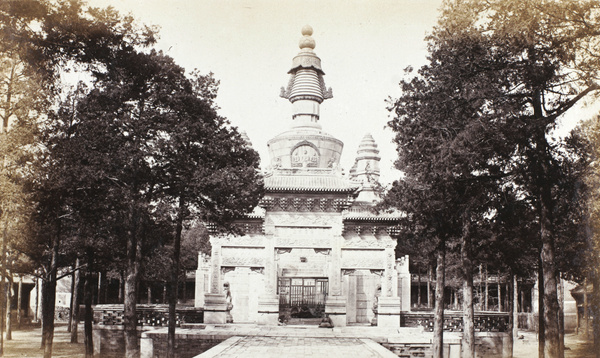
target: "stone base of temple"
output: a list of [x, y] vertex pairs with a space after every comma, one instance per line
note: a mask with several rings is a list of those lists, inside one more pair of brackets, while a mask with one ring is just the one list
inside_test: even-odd
[[399, 327], [400, 325], [401, 303], [401, 299], [398, 297], [378, 297], [377, 320], [377, 326], [382, 327]]
[[270, 325], [274, 326], [278, 325], [279, 321], [279, 297], [276, 295], [266, 295], [258, 297], [258, 318], [257, 323], [260, 325]]
[[325, 311], [325, 315], [329, 317], [334, 327], [342, 327], [346, 326], [347, 322], [346, 311], [346, 305], [347, 301], [345, 296], [330, 296], [326, 298]]
[[204, 323], [211, 324], [225, 324], [227, 321], [227, 304], [225, 294], [206, 293], [204, 296], [205, 305], [204, 303]]

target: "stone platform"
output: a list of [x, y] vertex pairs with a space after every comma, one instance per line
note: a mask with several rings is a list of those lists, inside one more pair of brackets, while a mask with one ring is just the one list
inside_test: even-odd
[[[395, 357], [399, 356], [416, 357], [431, 357], [431, 341], [434, 335], [419, 328], [399, 327], [374, 327], [365, 325], [328, 328], [319, 328], [315, 326], [263, 326], [252, 324], [183, 324], [176, 332], [179, 356], [203, 358], [212, 357], [224, 358], [231, 357], [310, 357], [314, 356], [337, 357], [347, 356], [364, 357]], [[141, 340], [142, 358], [162, 357], [166, 344], [167, 327], [143, 333]], [[445, 345], [450, 353], [456, 352], [460, 344], [460, 334], [447, 332], [445, 336]], [[449, 354], [450, 358], [458, 355]]]
[[348, 357], [352, 356], [366, 358], [398, 358], [395, 354], [370, 339], [346, 338], [284, 337], [241, 337], [237, 336], [230, 338], [195, 358], [224, 358], [245, 357], [278, 358], [282, 357], [295, 358], [318, 357]]

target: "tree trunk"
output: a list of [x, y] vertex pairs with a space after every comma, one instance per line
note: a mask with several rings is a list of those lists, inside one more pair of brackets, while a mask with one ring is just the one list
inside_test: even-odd
[[127, 236], [127, 264], [124, 291], [124, 322], [125, 338], [126, 358], [139, 358], [139, 348], [137, 332], [137, 321], [136, 310], [138, 295], [137, 285], [139, 278], [141, 261], [142, 241], [143, 235], [139, 235], [139, 227], [142, 222], [138, 209], [134, 209], [132, 220], [133, 227]]
[[93, 347], [93, 311], [92, 307], [93, 303], [93, 292], [94, 282], [93, 267], [94, 253], [91, 248], [87, 248], [86, 252], [87, 268], [86, 266], [84, 289], [84, 302], [85, 306], [84, 321], [84, 335], [85, 357], [89, 358], [93, 357], [94, 348]]
[[96, 294], [97, 292], [95, 299], [96, 304], [98, 304], [102, 303], [101, 300], [101, 283], [102, 277], [101, 279], [102, 274], [100, 271], [97, 273], [96, 288]]
[[544, 308], [544, 294], [543, 296], [544, 289], [543, 272], [543, 268], [541, 264], [541, 258], [540, 256], [538, 266], [538, 354], [539, 358], [544, 358], [545, 356], [544, 350], [545, 344], [545, 333]]
[[433, 279], [433, 265], [430, 260], [429, 266], [428, 268], [428, 272], [427, 293], [427, 307], [429, 308], [433, 308], [432, 304], [434, 300], [433, 294], [433, 290], [431, 288], [432, 283]]
[[98, 296], [99, 296], [98, 300], [100, 304], [106, 304], [107, 302], [108, 281], [107, 274], [107, 270], [103, 270], [99, 272], [99, 289]]
[[6, 263], [7, 239], [7, 229], [6, 224], [3, 231], [1, 250], [0, 255], [0, 276], [1, 274], [0, 283], [0, 355], [3, 355], [4, 351], [4, 334], [5, 316], [4, 312], [5, 308], [5, 298], [7, 287], [5, 283], [6, 275]]
[[587, 290], [587, 278], [584, 278], [583, 289], [583, 305], [584, 327], [584, 336], [586, 340], [589, 338], [589, 306]]
[[69, 311], [69, 318], [67, 328], [67, 332], [71, 332], [72, 328], [73, 317], [74, 297], [74, 292], [76, 288], [75, 285], [75, 267], [77, 266], [73, 266], [71, 276], [71, 293]]
[[544, 268], [544, 321], [545, 325], [544, 338], [544, 352], [546, 358], [560, 358], [559, 351], [559, 338], [558, 315], [558, 306], [555, 274], [554, 255], [554, 250], [551, 242], [544, 242], [542, 252], [542, 261]]
[[497, 296], [498, 304], [497, 311], [500, 312], [502, 311], [502, 300], [500, 276], [500, 272], [497, 272]]
[[42, 291], [44, 292], [42, 296], [42, 348], [44, 351], [44, 358], [50, 358], [52, 355], [52, 349], [54, 333], [55, 298], [56, 290], [56, 280], [52, 278], [50, 273], [47, 278], [42, 281]]
[[139, 262], [135, 262], [138, 260], [133, 260], [128, 265], [126, 272], [125, 287], [124, 310], [125, 346], [126, 344], [126, 358], [139, 358], [139, 351], [137, 333], [137, 322], [136, 311], [137, 295], [136, 284], [139, 274]]
[[19, 330], [21, 328], [22, 318], [22, 303], [23, 283], [23, 278], [20, 274], [19, 279], [19, 281], [17, 295], [17, 326]]
[[80, 267], [80, 262], [79, 257], [76, 261], [74, 274], [73, 275], [74, 286], [72, 298], [72, 304], [73, 306], [72, 311], [71, 328], [70, 333], [71, 331], [70, 343], [78, 343], [78, 331], [79, 311], [80, 301], [81, 301], [79, 293], [80, 289], [81, 281], [80, 277], [81, 275], [79, 267]]
[[42, 288], [43, 293], [42, 310], [42, 338], [44, 353], [44, 358], [51, 358], [52, 354], [54, 330], [55, 302], [58, 264], [59, 246], [60, 242], [59, 238], [60, 232], [60, 224], [59, 222], [57, 233], [53, 236], [52, 251], [50, 265], [47, 276], [47, 279], [43, 281]]
[[515, 335], [517, 322], [515, 319], [515, 309], [516, 307], [514, 303], [515, 299], [514, 300], [516, 289], [516, 276], [511, 271], [509, 277], [510, 282], [509, 285], [509, 299], [507, 302], [508, 306], [509, 316], [507, 333], [507, 348], [504, 356], [507, 358], [513, 358]]
[[150, 283], [149, 281], [147, 284], [148, 285], [147, 288], [147, 304], [151, 304], [152, 302], [152, 297]]
[[474, 318], [473, 295], [473, 275], [472, 252], [472, 245], [469, 230], [469, 221], [464, 218], [463, 227], [461, 251], [461, 256], [463, 276], [463, 300], [462, 304], [463, 312], [463, 327], [462, 350], [462, 358], [474, 358], [475, 356]]
[[186, 205], [184, 197], [182, 193], [179, 198], [179, 205], [176, 226], [171, 277], [171, 288], [169, 291], [169, 316], [168, 331], [167, 354], [167, 358], [175, 358], [175, 341], [176, 319], [176, 308], [178, 293], [178, 282], [180, 267], [181, 236], [182, 234], [183, 222], [185, 215]]
[[[546, 137], [545, 128], [540, 126], [539, 130], [533, 134], [536, 147], [536, 151], [533, 158], [536, 166], [535, 180], [535, 187], [538, 191], [537, 193], [540, 228], [541, 249], [540, 256], [543, 269], [543, 289], [545, 333], [544, 352], [546, 358], [560, 358], [559, 347], [558, 309], [556, 273], [553, 220], [552, 216], [553, 202], [550, 182], [546, 179], [551, 176], [550, 168], [551, 158], [549, 152], [549, 147]], [[536, 90], [533, 96], [534, 117], [539, 121], [543, 121], [542, 94], [540, 90]]]
[[596, 358], [600, 358], [600, 265], [597, 261], [597, 265], [594, 270], [593, 291], [592, 299], [594, 304], [592, 305], [594, 310], [593, 332], [594, 336], [594, 349]]
[[512, 277], [512, 304], [511, 308], [512, 312], [513, 327], [511, 333], [514, 341], [518, 340], [518, 322], [519, 318], [518, 309], [518, 301], [519, 297], [518, 282], [517, 277], [513, 272]]
[[35, 321], [38, 322], [40, 321], [41, 311], [40, 305], [41, 301], [41, 284], [40, 280], [36, 275], [35, 284], [36, 295], [35, 304]]
[[11, 308], [12, 294], [12, 290], [13, 282], [12, 275], [7, 275], [6, 301], [6, 324], [5, 331], [6, 329], [5, 338], [7, 341], [12, 339], [12, 327]]
[[421, 272], [420, 265], [417, 270], [418, 285], [417, 296], [417, 307], [421, 308]]
[[489, 310], [489, 289], [488, 278], [487, 263], [485, 266], [484, 278], [485, 286], [484, 306], [484, 310], [487, 311]]
[[559, 357], [564, 358], [564, 300], [563, 283], [559, 273], [557, 276], [557, 290], [559, 307], [557, 321], [558, 319], [559, 333]]
[[443, 336], [444, 314], [444, 296], [445, 274], [445, 243], [443, 240], [438, 249], [437, 254], [436, 283], [435, 294], [435, 304], [434, 327], [434, 334], [432, 347], [433, 353], [433, 358], [443, 358]]
[[124, 283], [125, 285], [124, 271], [120, 271], [119, 291], [118, 302], [118, 303], [123, 304], [124, 302]]
[[183, 274], [184, 275], [182, 285], [182, 300], [183, 304], [185, 304], [187, 300], [187, 276], [185, 271]]

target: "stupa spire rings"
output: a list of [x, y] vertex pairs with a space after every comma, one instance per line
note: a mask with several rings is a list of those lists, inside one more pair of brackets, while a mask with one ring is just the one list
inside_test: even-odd
[[315, 47], [315, 40], [312, 38], [313, 30], [310, 25], [306, 25], [301, 29], [302, 37], [299, 42], [300, 51], [292, 61], [292, 67], [288, 72], [290, 75], [290, 79], [286, 88], [281, 88], [280, 96], [287, 99], [293, 103], [302, 102], [294, 111], [294, 118], [300, 115], [309, 115], [312, 117], [311, 122], [317, 123], [318, 117], [318, 105], [325, 100], [333, 97], [333, 93], [331, 89], [326, 87], [323, 78], [324, 73], [321, 67], [321, 59], [317, 56], [313, 50]]

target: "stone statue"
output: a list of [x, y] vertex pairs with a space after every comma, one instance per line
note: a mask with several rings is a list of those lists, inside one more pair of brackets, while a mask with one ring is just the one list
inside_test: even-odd
[[377, 326], [378, 303], [378, 299], [381, 294], [381, 285], [378, 285], [376, 291], [374, 298], [373, 306], [372, 310], [374, 314], [374, 316], [372, 320], [371, 321], [371, 325], [373, 326]]
[[232, 299], [229, 282], [225, 282], [223, 285], [224, 292], [226, 297], [226, 323], [233, 323], [233, 319], [231, 313], [232, 308], [233, 308]]

